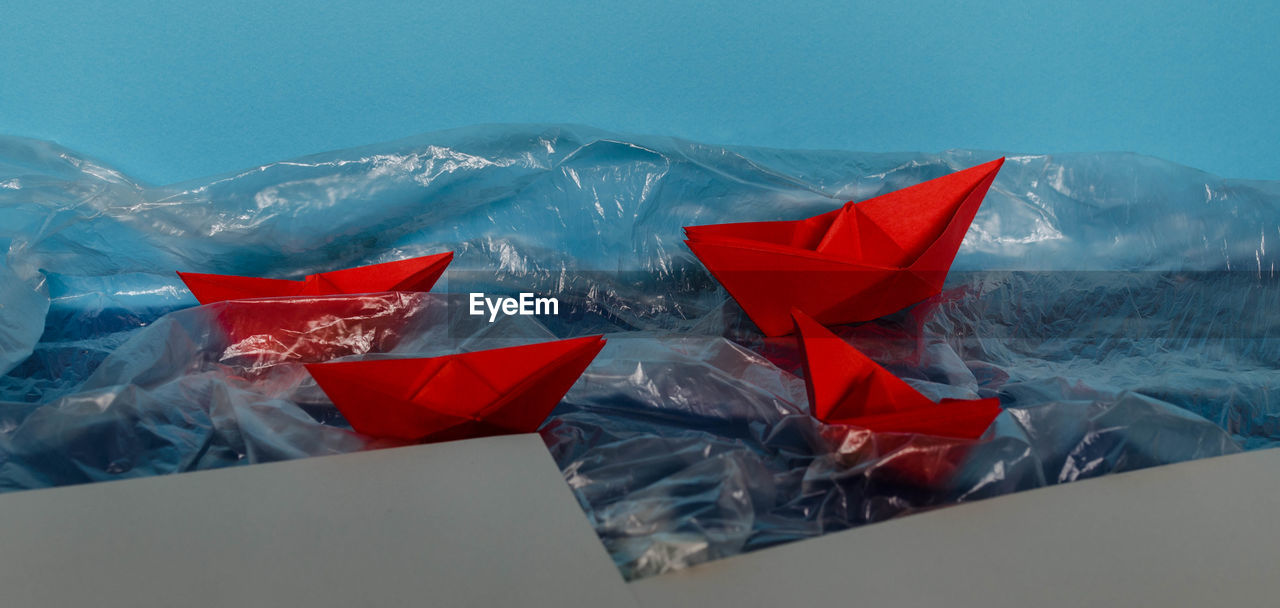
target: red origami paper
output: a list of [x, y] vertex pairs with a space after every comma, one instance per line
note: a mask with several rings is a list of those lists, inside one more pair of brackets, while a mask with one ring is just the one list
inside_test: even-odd
[[819, 432], [830, 446], [830, 455], [839, 466], [846, 469], [861, 468], [870, 484], [905, 484], [938, 491], [949, 487], [963, 469], [965, 461], [974, 446], [974, 440], [925, 435], [914, 435], [873, 432], [865, 429], [848, 426], [833, 425], [823, 427]]
[[424, 314], [429, 302], [427, 296], [420, 293], [391, 292], [373, 294], [234, 300], [216, 303], [205, 307], [225, 336], [226, 342], [218, 360], [250, 374], [286, 362], [319, 362], [341, 357], [391, 350], [403, 337], [405, 325]]
[[306, 368], [356, 431], [372, 436], [411, 440], [440, 441], [536, 431], [606, 343], [602, 335], [428, 358], [372, 360], [310, 364]]
[[825, 324], [846, 324], [879, 318], [939, 293], [965, 235], [985, 195], [1003, 163], [1004, 158], [857, 203], [849, 202], [839, 209], [803, 220], [738, 223], [685, 227], [687, 245], [768, 337], [792, 332], [790, 310], [795, 307]]
[[439, 254], [310, 275], [299, 281], [196, 273], [177, 272], [201, 304], [221, 304], [209, 308], [229, 343], [220, 359], [251, 372], [289, 361], [311, 362], [393, 348], [408, 316], [426, 305], [421, 299], [402, 292], [425, 292], [430, 290], [452, 260], [453, 252]]
[[287, 280], [223, 275], [177, 272], [180, 277], [201, 304], [230, 300], [285, 297], [374, 293], [398, 291], [429, 291], [442, 274], [452, 259], [453, 252], [439, 254], [309, 275], [302, 280]]
[[794, 322], [801, 346], [811, 415], [826, 423], [858, 426], [877, 432], [914, 433], [975, 440], [984, 433], [1001, 410], [998, 398], [971, 400], [944, 399], [936, 404], [802, 312], [794, 311]]

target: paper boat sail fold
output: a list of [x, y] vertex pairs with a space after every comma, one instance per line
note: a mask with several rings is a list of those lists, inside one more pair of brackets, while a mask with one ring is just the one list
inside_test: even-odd
[[369, 360], [310, 364], [306, 368], [356, 431], [371, 436], [409, 440], [440, 441], [536, 431], [606, 343], [601, 335], [581, 338], [427, 358]]
[[286, 280], [223, 275], [177, 272], [180, 277], [202, 305], [221, 301], [263, 298], [374, 293], [398, 291], [429, 291], [452, 260], [453, 252], [439, 254], [309, 275], [302, 280]]
[[686, 227], [686, 244], [767, 336], [785, 335], [794, 330], [789, 311], [795, 307], [825, 324], [844, 324], [876, 319], [939, 293], [970, 224], [1003, 163], [1004, 158], [834, 210], [805, 220], [737, 223]]
[[793, 318], [800, 343], [811, 414], [822, 422], [857, 426], [880, 432], [915, 433], [957, 438], [974, 439], [982, 435], [1001, 411], [998, 399], [959, 400], [947, 399], [935, 403], [808, 316], [796, 310]]

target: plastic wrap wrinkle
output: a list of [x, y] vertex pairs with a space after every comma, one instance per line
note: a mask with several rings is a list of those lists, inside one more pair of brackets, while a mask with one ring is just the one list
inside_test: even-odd
[[[51, 143], [0, 137], [0, 441], [0, 490], [18, 490], [263, 462], [397, 445], [354, 434], [302, 365], [331, 359], [435, 355], [601, 333], [610, 341], [542, 427], [541, 434], [592, 524], [625, 576], [634, 578], [933, 508], [1116, 472], [1277, 445], [1280, 410], [1272, 397], [1278, 378], [1276, 240], [1280, 238], [1280, 183], [1226, 180], [1159, 160], [1129, 154], [1010, 155], [973, 222], [942, 295], [874, 322], [832, 328], [841, 337], [933, 400], [998, 397], [1005, 409], [981, 439], [970, 441], [824, 425], [810, 418], [795, 338], [764, 338], [681, 242], [683, 225], [803, 218], [996, 158], [995, 153], [881, 154], [731, 148], [564, 126], [472, 127], [270, 165], [166, 188], [149, 186]], [[286, 278], [446, 251], [456, 258], [432, 295], [400, 293], [226, 302], [200, 308], [172, 271]], [[466, 315], [466, 292], [505, 290], [560, 298], [559, 316], [483, 319]]]

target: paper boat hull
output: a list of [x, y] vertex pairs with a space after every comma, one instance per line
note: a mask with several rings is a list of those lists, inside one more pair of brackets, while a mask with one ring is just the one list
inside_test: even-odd
[[370, 436], [429, 442], [536, 431], [606, 343], [600, 336], [581, 338], [438, 357], [337, 362], [307, 365], [308, 370], [355, 430]]
[[262, 369], [285, 362], [321, 362], [340, 357], [392, 350], [403, 336], [406, 325], [426, 311], [429, 301], [425, 294], [394, 292], [377, 294], [222, 301], [206, 307], [216, 331], [221, 331], [224, 345], [220, 361], [247, 371]]
[[910, 433], [962, 439], [975, 439], [981, 436], [1001, 411], [999, 400], [994, 398], [967, 400], [945, 399], [935, 403], [808, 316], [794, 310], [793, 318], [803, 359], [803, 366], [811, 414], [825, 423], [856, 426], [880, 433]]
[[179, 276], [202, 305], [231, 300], [266, 298], [376, 293], [396, 291], [430, 291], [452, 260], [453, 252], [437, 254], [310, 275], [305, 279], [300, 281], [226, 275], [178, 272]]
[[786, 335], [793, 331], [789, 310], [796, 308], [825, 324], [846, 324], [879, 318], [938, 294], [966, 233], [1004, 160], [1001, 159], [802, 220], [724, 224], [686, 227], [686, 244], [767, 336]]
[[452, 252], [311, 275], [301, 281], [179, 272], [179, 276], [203, 305], [211, 305], [210, 310], [227, 341], [226, 357], [245, 368], [255, 369], [286, 361], [316, 362], [344, 356], [389, 350], [398, 340], [407, 315], [426, 303], [415, 292], [429, 291], [452, 260]]
[[844, 324], [877, 319], [940, 293], [946, 272], [920, 273], [902, 270], [864, 267], [826, 259], [762, 250], [737, 241], [713, 241], [686, 241], [689, 247], [764, 334], [771, 337], [786, 335], [794, 331], [790, 310], [796, 307], [824, 324]]
[[874, 484], [906, 485], [933, 491], [945, 490], [954, 484], [968, 457], [978, 443], [973, 440], [934, 436], [893, 433], [876, 433], [860, 427], [832, 425], [823, 428], [820, 432], [840, 466], [849, 469], [861, 467], [870, 462], [876, 462], [875, 467], [864, 469], [867, 482]]

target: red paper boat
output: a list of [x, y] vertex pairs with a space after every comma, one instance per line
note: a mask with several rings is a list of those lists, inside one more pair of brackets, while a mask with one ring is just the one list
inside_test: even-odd
[[452, 260], [453, 252], [439, 254], [309, 275], [302, 280], [289, 280], [178, 272], [180, 277], [202, 305], [229, 300], [283, 297], [376, 293], [396, 291], [429, 291]]
[[794, 311], [794, 322], [803, 353], [805, 377], [811, 414], [822, 422], [858, 426], [878, 432], [914, 433], [956, 438], [975, 439], [983, 434], [1001, 410], [998, 398], [971, 400], [944, 399], [936, 404], [802, 312]]
[[236, 300], [214, 303], [201, 310], [215, 322], [227, 339], [218, 360], [248, 375], [287, 362], [322, 362], [339, 357], [389, 351], [403, 338], [406, 325], [424, 317], [430, 301], [424, 293], [386, 292], [370, 294]]
[[844, 324], [876, 319], [939, 293], [965, 235], [985, 195], [1003, 163], [1004, 158], [857, 203], [804, 220], [738, 223], [685, 227], [687, 245], [767, 336], [785, 335], [793, 330], [790, 310], [795, 307], [825, 324]]
[[309, 364], [306, 368], [356, 431], [372, 436], [412, 440], [439, 441], [536, 431], [606, 343], [600, 335], [580, 338], [428, 358], [374, 360]]

